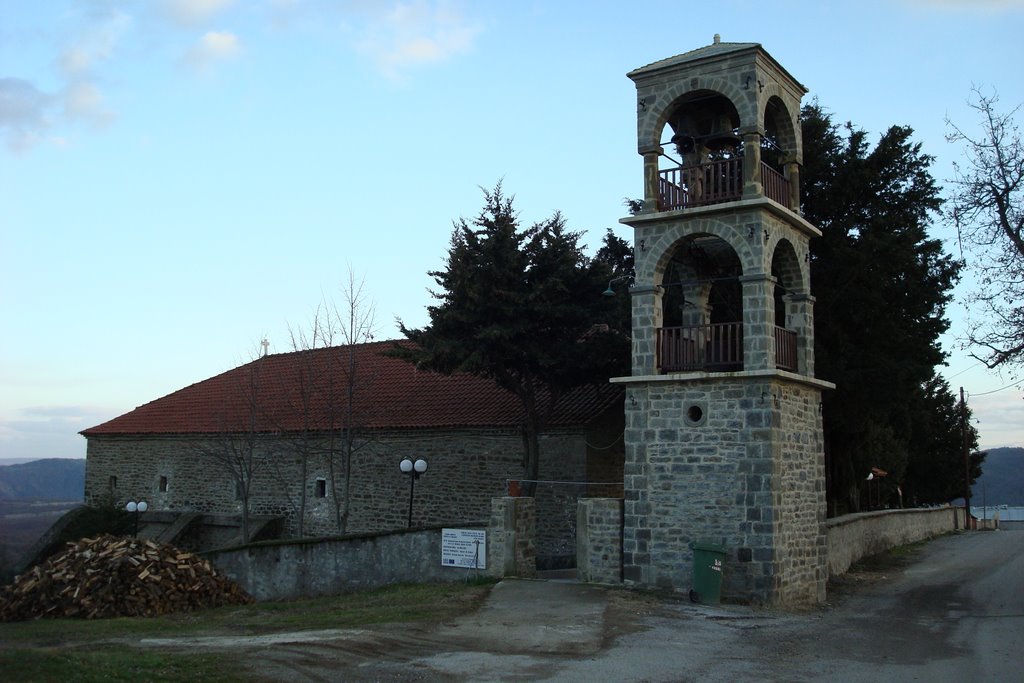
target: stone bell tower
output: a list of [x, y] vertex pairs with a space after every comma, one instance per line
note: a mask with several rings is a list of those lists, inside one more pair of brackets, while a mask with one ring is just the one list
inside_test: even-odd
[[814, 378], [813, 302], [809, 279], [809, 240], [822, 233], [800, 216], [799, 171], [803, 154], [798, 114], [805, 89], [757, 43], [721, 43], [716, 35], [714, 44], [630, 71], [637, 88], [638, 150], [645, 162], [643, 211], [621, 221], [635, 229], [635, 279], [632, 288], [632, 376], [613, 379], [626, 388], [623, 566], [625, 582], [687, 591], [692, 583], [692, 541], [713, 542], [726, 547], [723, 596], [783, 606], [823, 601], [826, 577], [825, 492], [820, 395], [834, 385]]

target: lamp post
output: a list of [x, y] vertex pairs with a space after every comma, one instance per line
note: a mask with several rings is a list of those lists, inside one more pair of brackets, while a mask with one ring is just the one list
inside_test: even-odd
[[405, 458], [399, 464], [401, 472], [410, 476], [410, 490], [408, 520], [408, 529], [412, 526], [414, 488], [415, 482], [427, 469], [427, 462], [423, 459], [417, 459], [414, 463], [410, 458]]
[[138, 524], [139, 514], [145, 512], [148, 508], [148, 503], [143, 500], [139, 501], [129, 501], [125, 506], [126, 511], [134, 515], [134, 535], [137, 539], [138, 529]]

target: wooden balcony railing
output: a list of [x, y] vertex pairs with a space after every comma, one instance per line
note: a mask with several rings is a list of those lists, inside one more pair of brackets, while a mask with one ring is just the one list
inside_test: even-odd
[[765, 197], [767, 197], [788, 208], [790, 207], [790, 191], [789, 182], [781, 173], [771, 166], [764, 162], [761, 163], [762, 186], [762, 190]]
[[797, 369], [797, 332], [776, 326], [774, 330], [775, 346], [776, 367], [780, 369], [795, 372]]
[[660, 372], [701, 371], [728, 371], [742, 369], [743, 363], [742, 322], [735, 322], [681, 327], [661, 328], [657, 330], [658, 366]]
[[668, 210], [700, 206], [737, 200], [742, 197], [743, 186], [742, 167], [742, 158], [711, 162], [698, 166], [666, 169], [659, 172], [659, 210]]
[[[690, 167], [678, 167], [659, 171], [659, 195], [658, 210], [663, 211], [734, 201], [742, 198], [744, 181], [742, 170], [743, 158], [733, 158]], [[783, 175], [766, 163], [761, 162], [763, 195], [785, 206], [789, 207], [789, 184]]]
[[[718, 372], [741, 370], [743, 366], [743, 326], [741, 322], [662, 328], [657, 330], [657, 362], [659, 372], [705, 371]], [[776, 326], [774, 332], [776, 367], [788, 371], [797, 372], [797, 335], [795, 331]]]

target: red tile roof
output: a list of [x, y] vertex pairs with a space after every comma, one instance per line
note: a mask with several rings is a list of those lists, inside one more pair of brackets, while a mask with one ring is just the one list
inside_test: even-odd
[[[248, 432], [255, 402], [255, 430], [260, 432], [295, 431], [303, 429], [304, 415], [309, 414], [311, 428], [322, 429], [345, 424], [348, 367], [355, 367], [353, 422], [362, 428], [511, 427], [520, 425], [524, 414], [516, 397], [490, 381], [460, 372], [449, 376], [420, 370], [407, 361], [385, 355], [396, 343], [389, 341], [346, 347], [336, 347], [269, 355], [141, 406], [121, 416], [80, 432], [86, 437], [107, 435]], [[579, 388], [561, 400], [552, 417], [551, 426], [585, 425], [621, 399], [621, 389], [604, 384]], [[305, 402], [312, 407], [306, 412], [301, 407]], [[313, 377], [315, 381], [303, 381], [302, 377]]]

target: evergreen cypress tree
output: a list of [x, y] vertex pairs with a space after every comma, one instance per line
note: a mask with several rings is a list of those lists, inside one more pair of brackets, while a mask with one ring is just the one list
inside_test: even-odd
[[[938, 339], [949, 325], [945, 312], [960, 265], [943, 252], [941, 242], [927, 235], [931, 222], [941, 207], [941, 197], [930, 171], [933, 158], [922, 152], [909, 127], [892, 126], [871, 149], [865, 132], [848, 123], [842, 128], [814, 102], [802, 110], [805, 167], [802, 172], [803, 215], [822, 230], [824, 236], [812, 241], [812, 290], [815, 296], [816, 375], [838, 385], [823, 398], [829, 507], [831, 515], [858, 510], [867, 499], [863, 482], [873, 466], [889, 471], [889, 482], [903, 482], [912, 453], [920, 454], [915, 425], [920, 425], [920, 411], [939, 410], [939, 405], [925, 400], [925, 390], [945, 356]], [[957, 457], [959, 446], [955, 453], [942, 450], [931, 455], [938, 460]]]

